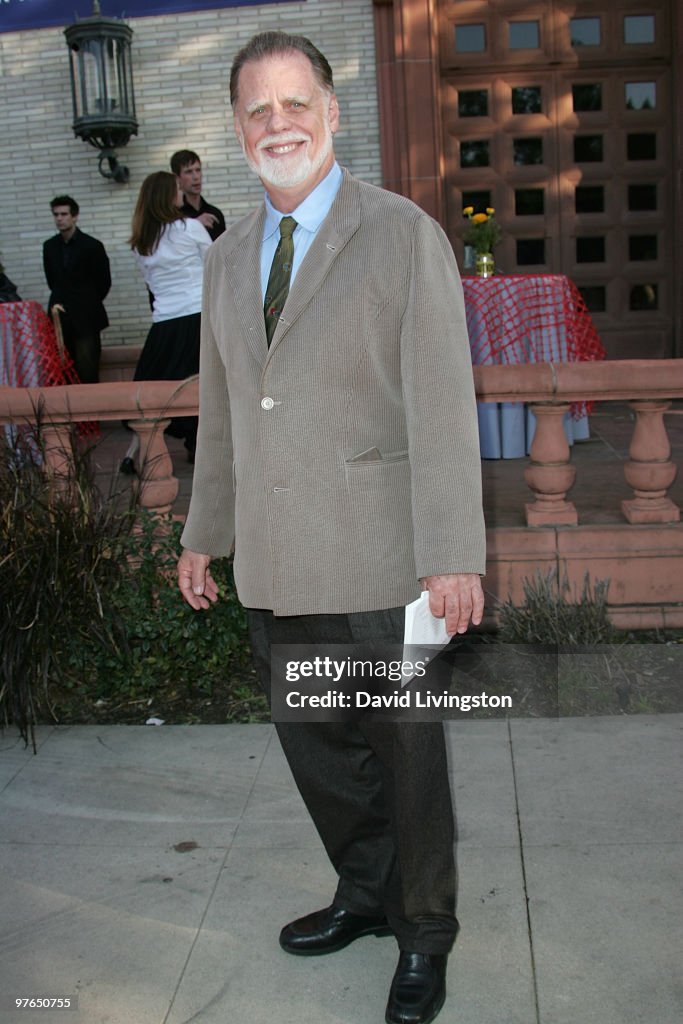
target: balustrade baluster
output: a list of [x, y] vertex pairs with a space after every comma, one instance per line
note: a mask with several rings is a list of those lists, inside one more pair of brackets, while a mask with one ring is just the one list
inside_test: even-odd
[[71, 433], [72, 427], [67, 423], [41, 423], [41, 431], [44, 454], [44, 469], [56, 491], [60, 493], [65, 493], [73, 476], [73, 450]]
[[142, 507], [162, 516], [169, 513], [178, 493], [179, 483], [173, 472], [172, 460], [167, 448], [164, 431], [170, 422], [170, 418], [154, 420], [131, 420], [128, 425], [138, 434], [140, 442], [138, 461], [140, 472], [137, 485], [139, 502]]
[[530, 451], [531, 462], [524, 471], [525, 480], [535, 495], [535, 501], [525, 505], [527, 526], [576, 525], [578, 521], [577, 511], [573, 503], [566, 500], [566, 495], [575, 481], [576, 469], [570, 462], [570, 452], [563, 424], [564, 417], [570, 408], [569, 404], [532, 403], [530, 407], [536, 418], [536, 428]]
[[622, 501], [622, 510], [627, 521], [634, 524], [676, 522], [680, 520], [680, 508], [668, 497], [666, 492], [675, 479], [677, 470], [675, 464], [669, 460], [671, 449], [663, 417], [671, 401], [650, 401], [641, 400], [628, 403], [637, 416], [629, 452], [630, 460], [624, 465], [624, 477], [634, 491], [635, 498]]

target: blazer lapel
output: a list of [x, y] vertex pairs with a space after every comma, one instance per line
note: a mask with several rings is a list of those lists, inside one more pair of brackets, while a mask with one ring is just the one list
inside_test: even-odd
[[277, 326], [270, 345], [268, 356], [280, 345], [290, 329], [310, 303], [345, 246], [358, 229], [361, 222], [359, 197], [354, 179], [344, 170], [344, 178], [330, 210], [322, 224], [299, 269], [287, 299], [281, 321]]
[[233, 291], [235, 304], [243, 332], [249, 348], [259, 363], [263, 364], [267, 358], [268, 350], [261, 294], [261, 277], [260, 262], [261, 244], [266, 207], [262, 204], [252, 219], [245, 224], [245, 229], [232, 249], [224, 255], [224, 263], [229, 283]]
[[257, 361], [263, 365], [286, 336], [288, 331], [310, 303], [345, 246], [358, 229], [361, 222], [360, 201], [355, 180], [346, 170], [339, 191], [298, 272], [286, 303], [282, 320], [277, 326], [269, 350], [266, 336], [262, 302], [260, 269], [261, 245], [265, 215], [265, 205], [261, 205], [251, 218], [245, 220], [243, 229], [230, 250], [223, 255], [224, 266], [234, 297], [236, 309], [247, 345]]

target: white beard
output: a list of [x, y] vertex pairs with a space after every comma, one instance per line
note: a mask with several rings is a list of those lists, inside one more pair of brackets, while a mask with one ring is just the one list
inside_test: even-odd
[[[302, 148], [297, 156], [282, 158], [272, 158], [262, 145], [258, 152], [258, 157], [253, 159], [247, 155], [243, 138], [240, 134], [240, 141], [247, 162], [253, 172], [265, 183], [278, 188], [292, 188], [298, 186], [310, 176], [315, 175], [328, 158], [333, 148], [333, 136], [327, 118], [325, 124], [325, 138], [319, 152], [312, 160], [309, 156], [307, 147]], [[282, 145], [290, 141], [301, 141], [302, 136], [294, 133], [283, 133], [282, 137], [275, 137], [265, 140], [266, 145]]]

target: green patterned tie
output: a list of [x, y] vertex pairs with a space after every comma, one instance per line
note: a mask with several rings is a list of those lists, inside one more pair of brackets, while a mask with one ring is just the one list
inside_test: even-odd
[[289, 290], [294, 251], [294, 245], [292, 236], [297, 224], [293, 217], [287, 216], [280, 221], [280, 240], [274, 255], [265, 295], [264, 310], [267, 339], [269, 346], [285, 305]]

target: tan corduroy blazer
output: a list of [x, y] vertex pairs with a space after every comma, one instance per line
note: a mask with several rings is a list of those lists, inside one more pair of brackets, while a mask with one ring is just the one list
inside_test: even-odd
[[182, 542], [188, 549], [213, 555], [227, 555], [235, 541], [235, 574], [239, 598], [248, 607], [271, 609], [278, 615], [358, 612], [402, 605], [419, 595], [418, 577], [446, 572], [485, 572], [485, 555], [476, 410], [461, 283], [450, 245], [439, 225], [408, 199], [361, 182], [346, 172], [336, 199], [299, 269], [271, 345], [267, 348], [260, 283], [260, 249], [265, 211], [263, 207], [230, 228], [212, 247], [206, 260], [200, 379], [200, 423], [192, 498]]

